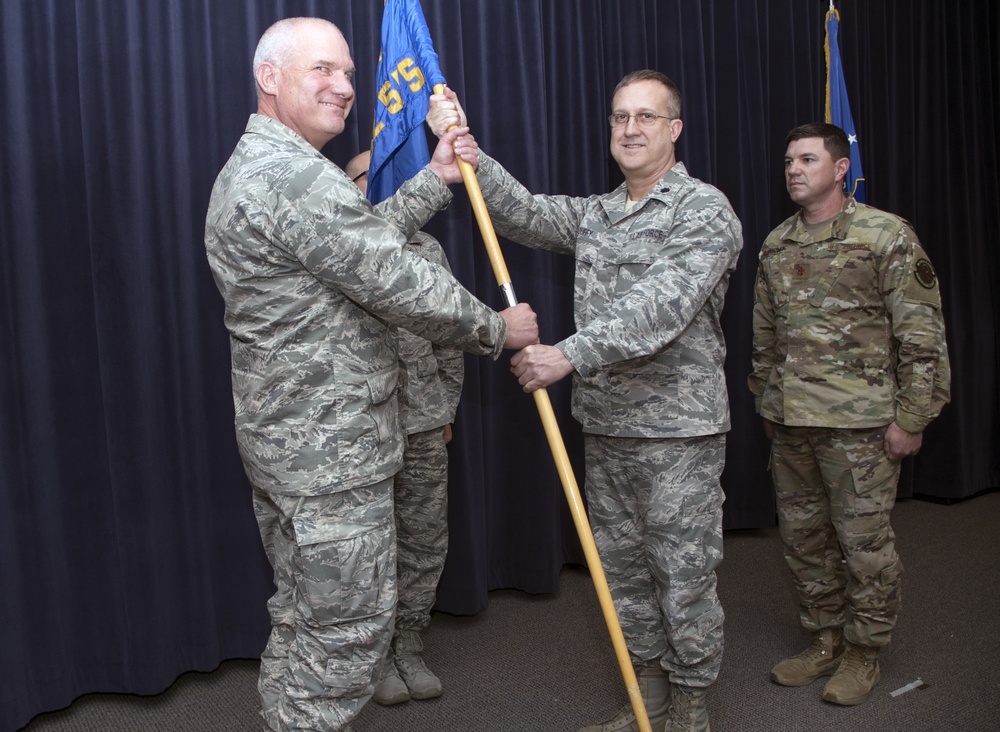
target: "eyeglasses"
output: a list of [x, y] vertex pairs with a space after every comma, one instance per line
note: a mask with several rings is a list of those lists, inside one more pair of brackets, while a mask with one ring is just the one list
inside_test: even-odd
[[626, 126], [629, 120], [634, 117], [638, 124], [645, 127], [649, 127], [655, 124], [658, 119], [676, 120], [680, 118], [664, 115], [660, 115], [650, 112], [641, 112], [633, 115], [622, 113], [613, 113], [608, 118], [610, 126], [614, 128]]

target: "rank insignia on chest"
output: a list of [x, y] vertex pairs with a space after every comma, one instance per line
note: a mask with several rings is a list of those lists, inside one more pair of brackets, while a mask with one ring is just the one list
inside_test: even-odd
[[799, 279], [806, 278], [809, 272], [809, 268], [805, 264], [801, 263], [795, 263], [793, 267], [793, 271], [794, 277]]

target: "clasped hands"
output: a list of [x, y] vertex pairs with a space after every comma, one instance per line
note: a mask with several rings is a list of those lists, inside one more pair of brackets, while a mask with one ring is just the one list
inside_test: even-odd
[[478, 144], [469, 131], [466, 116], [459, 103], [455, 93], [446, 86], [443, 94], [432, 94], [429, 99], [429, 110], [425, 119], [428, 125], [439, 140], [431, 159], [430, 168], [448, 185], [462, 181], [461, 172], [456, 159], [462, 159], [477, 170], [479, 165]]
[[[540, 344], [538, 340], [537, 318], [528, 305], [520, 304], [502, 312], [510, 328], [511, 320], [508, 315], [514, 316], [518, 308], [528, 308], [535, 327], [533, 338], [525, 337], [513, 342], [509, 330], [506, 348], [520, 349], [511, 359], [511, 371], [517, 378], [524, 391], [529, 393], [548, 386], [563, 378], [575, 369], [558, 348]], [[470, 163], [474, 169], [478, 167], [478, 144], [469, 131], [466, 114], [462, 108], [454, 91], [445, 86], [443, 94], [431, 94], [426, 122], [436, 136], [440, 138], [435, 154], [446, 144], [453, 145], [455, 155]], [[442, 155], [447, 156], [447, 151], [443, 151]]]

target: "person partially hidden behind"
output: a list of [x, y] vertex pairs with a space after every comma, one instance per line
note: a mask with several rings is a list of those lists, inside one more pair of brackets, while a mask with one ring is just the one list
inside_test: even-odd
[[503, 347], [518, 349], [538, 341], [537, 319], [527, 304], [494, 313], [445, 271], [404, 250], [406, 241], [452, 196], [446, 185], [462, 180], [455, 156], [476, 164], [476, 142], [462, 140], [467, 130], [449, 132], [434, 151], [430, 164], [402, 187], [391, 205], [375, 211], [343, 172], [319, 150], [343, 129], [354, 98], [354, 67], [346, 41], [335, 25], [318, 18], [290, 18], [274, 24], [260, 37], [253, 63], [259, 106], [212, 189], [206, 221], [205, 244], [213, 275], [225, 303], [225, 324], [229, 333], [237, 444], [251, 487], [262, 542], [274, 572], [276, 591], [267, 604], [273, 629], [262, 656], [259, 683], [263, 718], [272, 730], [346, 731], [371, 694], [389, 642], [396, 599], [395, 536], [392, 505], [393, 477], [401, 467], [404, 441], [397, 405], [398, 360], [395, 327], [403, 327], [434, 342], [497, 358]]
[[752, 371], [747, 380], [771, 446], [771, 466], [783, 552], [798, 594], [800, 623], [813, 637], [808, 649], [775, 665], [770, 678], [780, 685], [803, 686], [832, 673], [822, 692], [824, 701], [851, 706], [865, 701], [880, 678], [879, 652], [889, 641], [899, 614], [902, 567], [890, 521], [902, 458], [919, 452], [923, 431], [950, 399], [950, 373], [937, 275], [910, 224], [897, 216], [857, 202], [843, 190], [851, 152], [845, 132], [833, 125], [817, 123], [794, 128], [787, 137], [785, 179], [790, 198], [802, 208], [770, 233], [760, 250], [753, 315]]
[[[402, 469], [394, 476], [394, 510], [397, 539], [397, 578], [398, 598], [392, 642], [372, 699], [379, 704], [390, 705], [413, 699], [423, 700], [441, 696], [443, 689], [440, 679], [428, 669], [420, 654], [423, 648], [422, 631], [429, 626], [437, 588], [445, 563], [448, 545], [448, 455], [446, 447], [452, 440], [452, 427], [459, 402], [464, 378], [464, 356], [459, 350], [439, 346], [400, 327], [398, 334], [400, 362], [405, 373], [406, 406], [402, 420], [407, 437]], [[406, 245], [406, 250], [450, 271], [445, 253], [439, 242], [429, 234], [418, 230]], [[345, 172], [365, 194], [371, 151], [365, 151], [354, 157], [345, 167]]]

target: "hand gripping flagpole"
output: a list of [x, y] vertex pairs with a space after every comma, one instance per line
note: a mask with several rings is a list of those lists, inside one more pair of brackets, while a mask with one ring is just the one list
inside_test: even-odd
[[[652, 732], [651, 727], [621, 628], [575, 477], [546, 388], [540, 388], [532, 392], [553, 456], [609, 632], [640, 732]], [[518, 304], [511, 281], [475, 172], [469, 163], [456, 157], [500, 290], [508, 308]], [[444, 87], [440, 84], [434, 87], [435, 94], [443, 94]]]

